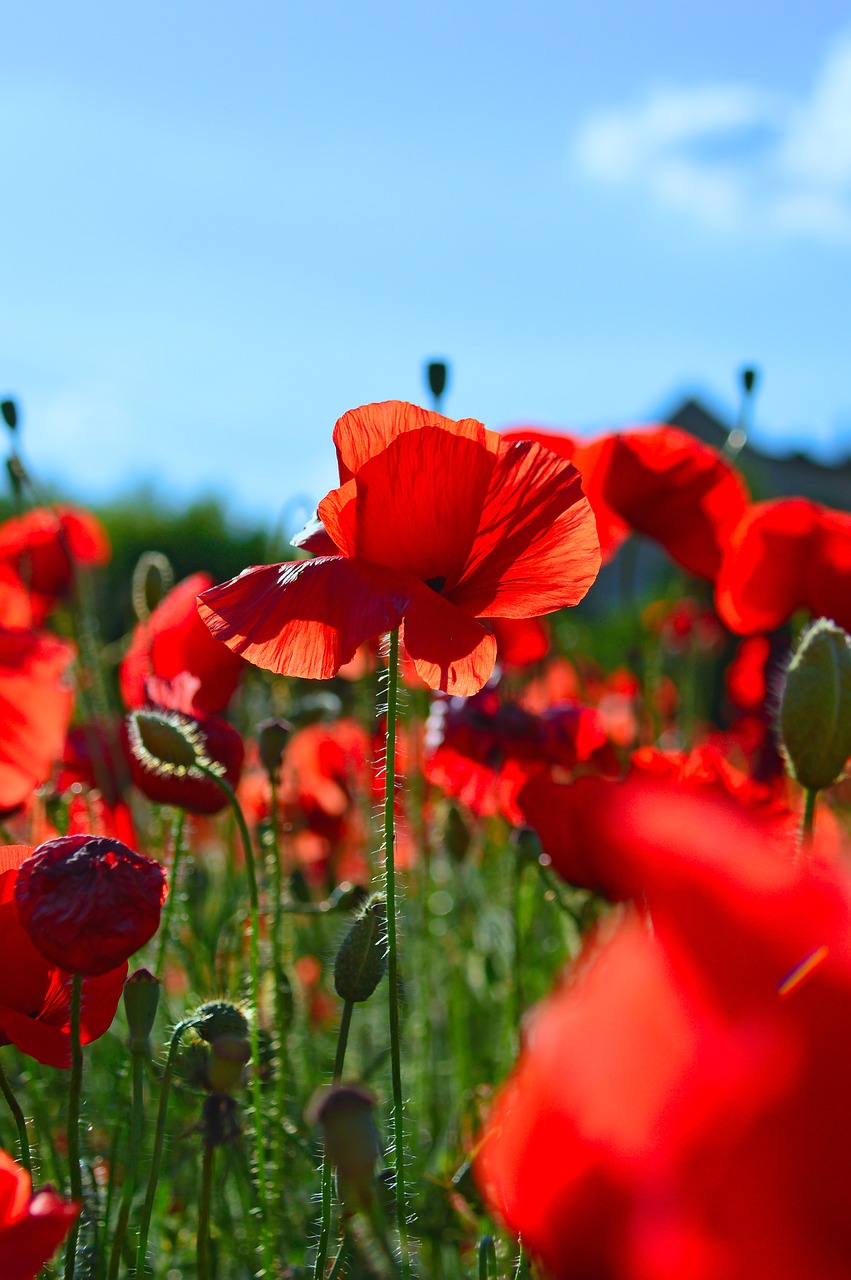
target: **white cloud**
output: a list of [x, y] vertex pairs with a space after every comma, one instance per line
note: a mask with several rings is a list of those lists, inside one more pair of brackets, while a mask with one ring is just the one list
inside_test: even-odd
[[601, 182], [644, 189], [661, 204], [680, 210], [708, 224], [807, 235], [851, 243], [851, 31], [834, 40], [807, 96], [796, 100], [742, 84], [720, 84], [691, 88], [655, 88], [636, 106], [604, 110], [586, 120], [575, 139], [574, 157], [582, 171]]

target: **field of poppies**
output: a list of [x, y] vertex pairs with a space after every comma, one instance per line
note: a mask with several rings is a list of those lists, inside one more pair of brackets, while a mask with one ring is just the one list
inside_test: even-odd
[[[720, 454], [672, 425], [625, 429], [590, 440], [530, 429], [500, 433], [396, 401], [346, 412], [333, 430], [340, 481], [295, 540], [292, 558], [215, 583], [202, 560], [178, 583], [162, 549], [152, 545], [124, 586], [137, 620], [122, 640], [105, 642], [96, 589], [112, 553], [105, 528], [90, 511], [42, 502], [17, 454], [14, 407], [4, 401], [15, 512], [0, 531], [0, 1280], [223, 1280], [388, 1277], [394, 1280], [845, 1280], [851, 1272], [851, 791], [844, 779], [851, 741], [851, 515], [797, 497], [754, 501], [736, 464], [737, 439]], [[636, 549], [649, 540], [670, 562], [661, 586], [650, 594], [636, 568]], [[594, 607], [600, 568], [617, 559], [617, 589]]]

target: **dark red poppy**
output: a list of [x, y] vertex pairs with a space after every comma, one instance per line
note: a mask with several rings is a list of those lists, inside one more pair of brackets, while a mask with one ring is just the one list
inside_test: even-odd
[[[70, 1064], [70, 1022], [71, 974], [47, 960], [35, 946], [21, 923], [15, 901], [15, 889], [19, 866], [34, 853], [29, 846], [17, 845], [0, 848], [0, 1044], [14, 1043], [22, 1052], [47, 1065], [66, 1069]], [[123, 963], [103, 974], [84, 977], [82, 987], [81, 1038], [85, 1045], [103, 1035], [113, 1022], [128, 965]]]
[[812, 617], [827, 616], [845, 629], [851, 628], [851, 514], [835, 510], [802, 498], [790, 498], [754, 504], [732, 531], [716, 585], [716, 605], [720, 618], [735, 634], [748, 635], [771, 631], [783, 624], [798, 610], [808, 610]]
[[85, 510], [66, 507], [35, 508], [23, 515], [9, 520], [0, 525], [0, 563], [12, 569], [31, 598], [32, 610], [28, 625], [39, 625], [58, 602], [70, 594], [76, 568], [101, 567], [109, 562], [111, 551], [107, 534], [95, 516]]
[[[562, 451], [570, 456], [581, 473], [583, 488], [597, 517], [602, 545], [613, 554], [629, 529], [660, 543], [675, 562], [697, 576], [714, 582], [728, 537], [747, 507], [748, 495], [742, 478], [730, 462], [707, 445], [675, 426], [658, 425], [650, 427], [625, 429], [583, 443], [570, 436]], [[556, 433], [534, 432], [534, 438], [554, 449]], [[504, 434], [520, 439], [523, 427]]]
[[4, 1151], [0, 1150], [0, 1272], [5, 1280], [33, 1280], [59, 1247], [79, 1214], [80, 1206], [61, 1197], [49, 1186], [33, 1194], [30, 1176]]
[[66, 733], [73, 709], [73, 693], [67, 674], [75, 652], [72, 646], [52, 636], [37, 631], [0, 629], [0, 810], [12, 809], [24, 803], [35, 788], [48, 780], [55, 763], [61, 759]]
[[126, 961], [153, 936], [159, 925], [161, 908], [168, 891], [164, 872], [155, 860], [132, 851], [118, 840], [80, 835], [60, 837], [42, 844], [19, 868], [14, 891], [20, 920], [35, 945], [47, 959], [73, 974], [101, 975]]
[[846, 1105], [851, 1056], [851, 897], [845, 873], [779, 856], [745, 815], [675, 792], [665, 802], [639, 791], [611, 827], [643, 911], [625, 915], [581, 955], [571, 981], [532, 1017], [516, 1073], [498, 1097], [477, 1152], [476, 1171], [487, 1201], [556, 1280], [746, 1280], [757, 1275], [786, 1280], [839, 1280], [851, 1269], [851, 1226], [845, 1193], [851, 1171], [851, 1113]]
[[579, 602], [598, 573], [599, 553], [593, 518], [574, 466], [534, 443], [503, 441], [474, 420], [455, 422], [405, 403], [391, 402], [352, 410], [334, 428], [342, 486], [327, 495], [318, 511], [339, 555], [250, 569], [231, 582], [202, 593], [200, 613], [216, 637], [257, 665], [285, 674], [327, 679], [352, 658], [360, 642], [404, 624], [404, 644], [421, 678], [432, 688], [468, 695], [480, 689], [493, 671], [497, 644], [478, 618], [536, 616]]
[[147, 704], [146, 682], [151, 676], [170, 682], [185, 671], [198, 678], [199, 686], [194, 696], [199, 713], [213, 714], [222, 710], [232, 697], [245, 664], [224, 646], [213, 640], [208, 629], [199, 618], [196, 603], [197, 594], [213, 586], [213, 578], [207, 573], [196, 573], [176, 585], [152, 612], [150, 617], [135, 628], [128, 651], [119, 669], [120, 690], [126, 708], [130, 710]]

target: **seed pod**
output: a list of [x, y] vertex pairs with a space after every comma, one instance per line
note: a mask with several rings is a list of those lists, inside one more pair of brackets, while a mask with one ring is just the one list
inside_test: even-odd
[[791, 772], [803, 788], [817, 791], [830, 785], [840, 777], [851, 752], [851, 637], [833, 622], [821, 617], [803, 635], [788, 667], [780, 708], [780, 730], [783, 748]]

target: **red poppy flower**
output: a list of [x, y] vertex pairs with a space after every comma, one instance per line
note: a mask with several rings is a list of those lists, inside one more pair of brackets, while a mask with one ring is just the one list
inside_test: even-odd
[[772, 631], [788, 620], [798, 610], [807, 609], [813, 617], [826, 616], [847, 630], [851, 627], [851, 515], [799, 497], [755, 504], [745, 514], [730, 537], [716, 585], [716, 605], [720, 618], [735, 634], [748, 635]]
[[102, 974], [124, 962], [151, 938], [159, 926], [161, 908], [167, 894], [166, 876], [158, 863], [113, 839], [80, 835], [62, 837], [43, 843], [19, 869], [14, 890], [20, 920], [37, 949], [55, 964], [75, 974]]
[[596, 576], [599, 557], [594, 521], [574, 466], [534, 443], [502, 441], [473, 419], [454, 422], [411, 405], [393, 402], [353, 410], [338, 421], [334, 434], [342, 484], [321, 502], [318, 514], [340, 555], [251, 569], [229, 583], [202, 593], [198, 607], [214, 635], [257, 665], [285, 674], [327, 679], [352, 658], [360, 642], [404, 624], [404, 643], [420, 677], [432, 688], [468, 695], [482, 687], [493, 670], [497, 645], [478, 618], [536, 616], [579, 602]]
[[[15, 889], [19, 867], [33, 852], [29, 846], [17, 845], [0, 848], [0, 1044], [14, 1043], [22, 1052], [44, 1064], [65, 1069], [70, 1065], [70, 1020], [71, 974], [47, 960], [35, 946], [20, 921], [15, 901]], [[123, 963], [103, 974], [84, 977], [82, 987], [81, 1038], [85, 1045], [103, 1035], [113, 1022], [128, 965]]]
[[0, 1150], [0, 1272], [5, 1280], [34, 1280], [44, 1264], [48, 1262], [69, 1231], [79, 1212], [80, 1205], [62, 1199], [50, 1186], [33, 1195], [30, 1176], [4, 1151]]
[[[715, 581], [726, 541], [747, 506], [748, 496], [743, 480], [732, 464], [710, 447], [676, 426], [659, 425], [651, 427], [626, 429], [583, 443], [569, 436], [561, 451], [571, 457], [581, 474], [583, 486], [597, 518], [601, 543], [612, 555], [630, 529], [660, 543], [675, 562], [696, 576]], [[533, 438], [556, 449], [556, 433], [534, 432]], [[522, 438], [523, 427], [504, 433], [508, 438]]]
[[201, 682], [194, 697], [199, 713], [213, 714], [223, 709], [232, 697], [244, 666], [242, 660], [214, 640], [198, 615], [196, 600], [197, 594], [214, 585], [212, 577], [205, 573], [196, 573], [180, 582], [166, 595], [147, 620], [138, 624], [134, 631], [129, 648], [119, 670], [120, 691], [126, 708], [130, 710], [146, 705], [146, 680], [151, 676], [170, 682], [186, 671]]
[[34, 789], [49, 778], [54, 765], [61, 757], [73, 706], [73, 692], [65, 678], [74, 655], [73, 647], [57, 638], [34, 631], [0, 629], [0, 810], [9, 810], [25, 802]]
[[525, 619], [489, 619], [489, 625], [497, 641], [497, 658], [502, 668], [507, 671], [522, 669], [544, 659], [550, 651], [551, 641], [550, 629], [545, 619], [534, 617]]
[[845, 874], [779, 856], [747, 818], [686, 795], [659, 797], [637, 792], [611, 832], [629, 865], [635, 896], [648, 910], [653, 929], [637, 911], [612, 925], [608, 939], [585, 950], [568, 984], [532, 1017], [517, 1070], [496, 1101], [479, 1148], [477, 1175], [489, 1204], [557, 1280], [605, 1277], [609, 1280], [742, 1280], [758, 1275], [780, 1280], [840, 1280], [851, 1269], [851, 1226], [845, 1193], [851, 1171], [851, 1114], [846, 1101], [851, 1060], [851, 897]]
[[39, 625], [59, 600], [66, 598], [71, 591], [75, 569], [79, 567], [100, 567], [108, 563], [111, 552], [107, 534], [95, 516], [85, 510], [58, 507], [33, 509], [22, 516], [11, 519], [0, 525], [0, 563], [12, 569], [30, 595], [32, 608], [29, 625]]

